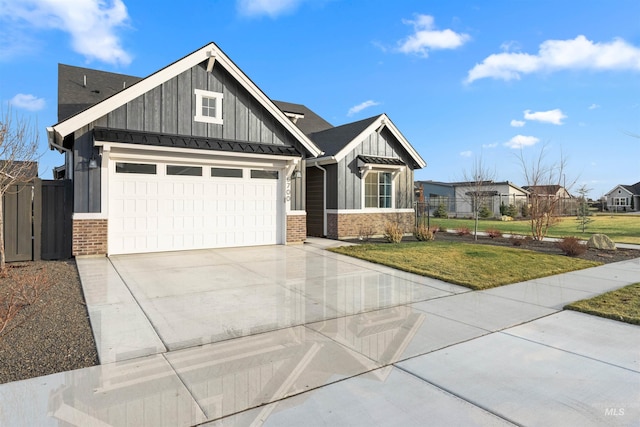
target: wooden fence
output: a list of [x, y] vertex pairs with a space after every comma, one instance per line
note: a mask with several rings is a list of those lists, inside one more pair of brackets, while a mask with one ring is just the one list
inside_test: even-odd
[[71, 257], [71, 229], [72, 189], [70, 180], [44, 180], [36, 179], [28, 183], [11, 186], [5, 194], [3, 200], [5, 257], [7, 262], [38, 260], [66, 259]]

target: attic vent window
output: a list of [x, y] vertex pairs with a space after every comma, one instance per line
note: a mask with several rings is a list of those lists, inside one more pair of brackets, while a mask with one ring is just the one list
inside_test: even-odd
[[223, 93], [213, 92], [195, 89], [196, 105], [194, 120], [198, 122], [202, 122], [218, 124], [222, 124]]

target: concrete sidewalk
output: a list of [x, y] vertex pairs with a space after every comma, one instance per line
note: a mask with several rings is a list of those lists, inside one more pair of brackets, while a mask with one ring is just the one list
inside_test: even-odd
[[[0, 425], [159, 425], [243, 426], [248, 425], [612, 425], [636, 425], [640, 419], [640, 327], [563, 310], [567, 302], [585, 298], [640, 281], [640, 259], [622, 262], [477, 292], [324, 251], [327, 241], [315, 240], [304, 246], [215, 251], [114, 258], [77, 260], [103, 365], [0, 385]], [[227, 280], [209, 280], [215, 272], [225, 271]], [[194, 319], [204, 319], [209, 328], [193, 324]], [[183, 272], [166, 266], [180, 264]]]

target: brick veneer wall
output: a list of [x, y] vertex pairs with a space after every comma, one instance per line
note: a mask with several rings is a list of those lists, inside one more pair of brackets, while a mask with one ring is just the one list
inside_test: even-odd
[[304, 242], [306, 238], [306, 214], [289, 214], [286, 218], [287, 227], [286, 240], [287, 244]]
[[411, 233], [414, 227], [415, 219], [413, 212], [404, 212], [400, 213], [353, 213], [345, 214], [327, 213], [327, 237], [335, 239], [351, 238], [355, 238], [370, 231], [372, 236], [377, 236], [382, 235], [386, 224], [390, 222], [399, 222], [405, 233]]
[[85, 255], [106, 255], [107, 251], [108, 227], [108, 219], [73, 219], [73, 232], [72, 253], [74, 256]]

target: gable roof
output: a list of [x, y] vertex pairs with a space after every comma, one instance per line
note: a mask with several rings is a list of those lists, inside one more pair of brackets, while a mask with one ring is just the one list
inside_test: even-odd
[[211, 42], [206, 45], [145, 78], [114, 94], [92, 106], [64, 119], [51, 127], [47, 128], [50, 148], [59, 148], [64, 137], [87, 125], [132, 100], [187, 70], [205, 61], [209, 61], [208, 67], [213, 67], [215, 63], [220, 63], [231, 76], [235, 79], [289, 132], [298, 140], [311, 156], [315, 157], [322, 154], [321, 150], [294, 124], [286, 116], [227, 56], [215, 43]]
[[294, 122], [298, 128], [299, 128], [307, 135], [333, 128], [331, 124], [304, 105], [291, 103], [280, 101], [273, 101], [285, 114], [288, 113], [296, 114], [304, 116]]
[[632, 185], [620, 185], [629, 191], [634, 195], [640, 195], [640, 181]]
[[350, 123], [323, 131], [314, 133], [310, 135], [311, 139], [326, 153], [322, 158], [317, 159], [317, 161], [338, 162], [354, 149], [370, 134], [375, 131], [379, 132], [383, 127], [387, 128], [409, 155], [413, 161], [416, 168], [426, 167], [426, 163], [413, 147], [392, 122], [386, 114], [375, 116], [355, 122]]
[[326, 156], [336, 156], [341, 150], [375, 121], [380, 116], [375, 116], [355, 122], [349, 123], [319, 132], [314, 133], [310, 135], [312, 139], [324, 152]]

